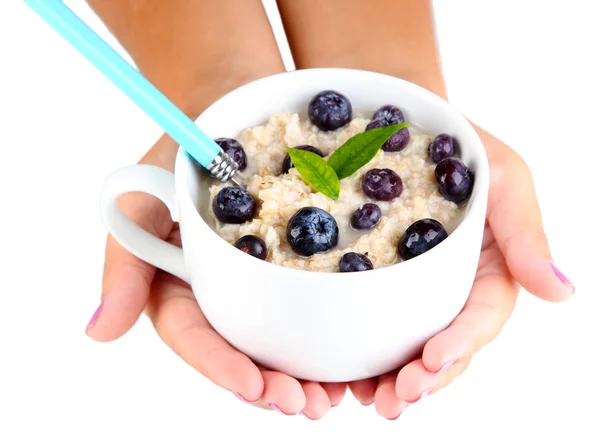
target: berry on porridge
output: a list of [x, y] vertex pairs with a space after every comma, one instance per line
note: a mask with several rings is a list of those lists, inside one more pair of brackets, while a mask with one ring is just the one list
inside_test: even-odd
[[249, 255], [268, 262], [295, 269], [325, 272], [357, 272], [381, 268], [406, 261], [430, 250], [442, 242], [460, 223], [474, 184], [474, 172], [457, 156], [457, 140], [448, 133], [428, 133], [410, 124], [399, 106], [385, 104], [373, 112], [361, 112], [353, 108], [349, 98], [334, 90], [324, 90], [310, 100], [306, 118], [295, 112], [274, 114], [265, 124], [245, 129], [233, 138], [219, 138], [219, 145], [243, 167], [237, 176], [244, 188], [216, 181], [209, 189], [215, 230], [223, 239]]
[[402, 181], [399, 175], [391, 169], [372, 169], [365, 174], [362, 183], [362, 188], [366, 196], [372, 199], [380, 201], [390, 201], [400, 196], [403, 189]]
[[364, 255], [354, 252], [350, 252], [345, 254], [341, 257], [339, 268], [340, 272], [353, 272], [364, 271], [373, 269], [373, 265], [369, 259]]
[[376, 204], [370, 203], [366, 203], [357, 209], [353, 214], [350, 220], [351, 226], [356, 230], [365, 230], [370, 229], [376, 226], [380, 221], [382, 216], [381, 209]]
[[342, 127], [350, 122], [352, 118], [352, 106], [347, 97], [335, 91], [330, 90], [326, 90], [319, 93], [313, 97], [309, 104], [308, 111], [308, 115], [311, 122], [318, 128], [323, 131], [331, 131]]
[[448, 235], [445, 229], [441, 223], [433, 219], [422, 219], [409, 226], [400, 239], [398, 243], [398, 253], [402, 260], [408, 260], [422, 254], [435, 246], [445, 239]]
[[238, 166], [238, 170], [241, 171], [245, 170], [247, 163], [247, 158], [243, 148], [237, 140], [229, 138], [218, 138], [214, 140], [226, 154], [230, 156], [235, 162]]
[[266, 260], [268, 251], [266, 244], [262, 238], [252, 235], [243, 236], [235, 242], [234, 246], [244, 252], [252, 256], [262, 260]]
[[448, 157], [439, 162], [435, 169], [435, 174], [439, 187], [440, 193], [448, 200], [460, 204], [467, 200], [472, 191], [473, 185], [473, 176], [471, 171], [463, 162], [458, 159], [453, 157]]
[[434, 163], [438, 163], [442, 160], [446, 158], [454, 156], [455, 151], [456, 143], [455, 139], [451, 136], [447, 134], [438, 134], [429, 145], [428, 152], [430, 157]]
[[[373, 116], [373, 120], [367, 125], [366, 130], [388, 126], [401, 123], [405, 121], [404, 115], [400, 109], [392, 105], [384, 105], [375, 112]], [[387, 152], [398, 152], [404, 149], [408, 144], [410, 140], [410, 134], [408, 128], [403, 128], [392, 135], [384, 144], [381, 149]]]
[[249, 192], [239, 187], [224, 187], [214, 198], [212, 204], [214, 215], [220, 222], [230, 224], [240, 224], [248, 221], [254, 216], [256, 208], [256, 204], [255, 200]]
[[303, 207], [294, 214], [288, 223], [286, 235], [289, 244], [293, 251], [304, 256], [311, 256], [317, 253], [326, 252], [337, 245], [339, 232], [338, 226], [334, 217], [325, 211], [317, 207]]

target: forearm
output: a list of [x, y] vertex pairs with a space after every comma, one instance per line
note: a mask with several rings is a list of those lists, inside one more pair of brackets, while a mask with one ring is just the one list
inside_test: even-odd
[[371, 70], [400, 77], [422, 86], [446, 98], [446, 91], [439, 61], [433, 11], [430, 0], [371, 0], [277, 0], [288, 35], [297, 68], [320, 67], [341, 67]]
[[132, 58], [139, 70], [177, 105], [191, 117], [196, 117], [205, 107], [230, 90], [254, 79], [284, 70], [266, 15], [259, 0], [247, 0], [243, 2], [236, 0], [87, 0], [88, 3]]

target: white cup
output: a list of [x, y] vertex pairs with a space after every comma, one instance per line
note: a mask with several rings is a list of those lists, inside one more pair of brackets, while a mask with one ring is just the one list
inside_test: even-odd
[[[434, 135], [444, 132], [456, 137], [460, 145], [460, 158], [475, 172], [475, 184], [461, 224], [439, 245], [416, 258], [384, 268], [348, 274], [301, 271], [261, 261], [237, 249], [217, 235], [208, 214], [209, 185], [215, 182], [182, 148], [178, 152], [174, 174], [154, 166], [136, 165], [119, 170], [107, 178], [102, 197], [102, 216], [108, 231], [122, 246], [141, 259], [188, 282], [204, 314], [216, 331], [232, 345], [258, 363], [298, 378], [323, 382], [344, 382], [372, 377], [395, 369], [418, 355], [426, 341], [449, 325], [464, 306], [474, 280], [483, 237], [489, 181], [488, 163], [482, 143], [470, 123], [444, 100], [424, 89], [398, 78], [366, 71], [343, 69], [307, 69], [270, 76], [240, 87], [218, 100], [200, 115], [196, 122], [210, 137], [235, 137], [242, 129], [265, 123], [272, 114], [295, 111], [304, 115], [312, 95], [326, 89], [334, 89], [347, 96], [355, 109], [363, 110], [369, 115], [383, 104], [395, 104], [401, 108], [408, 121]], [[118, 196], [133, 191], [150, 193], [162, 200], [180, 226], [182, 249], [158, 239], [131, 222], [117, 205]]]

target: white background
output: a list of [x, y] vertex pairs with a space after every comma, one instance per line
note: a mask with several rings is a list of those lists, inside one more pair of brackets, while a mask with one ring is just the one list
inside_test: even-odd
[[[188, 437], [224, 435], [273, 437], [340, 436], [355, 432], [363, 436], [451, 437], [559, 436], [599, 438], [598, 321], [598, 215], [600, 166], [599, 5], [597, 1], [503, 0], [439, 0], [435, 2], [443, 62], [453, 105], [517, 149], [532, 167], [552, 247], [557, 263], [578, 287], [575, 297], [566, 304], [547, 304], [523, 293], [513, 316], [498, 339], [477, 355], [469, 370], [449, 388], [414, 405], [395, 423], [376, 416], [373, 407], [363, 408], [348, 394], [343, 403], [318, 422], [248, 407], [192, 370], [162, 344], [144, 317], [126, 336], [113, 343], [99, 344], [88, 339], [83, 330], [99, 301], [105, 233], [99, 214], [99, 197], [104, 178], [116, 168], [135, 163], [160, 135], [159, 128], [21, 2], [0, 2], [0, 209], [0, 437], [60, 436], [65, 437]], [[107, 39], [115, 41], [81, 0], [66, 2]], [[273, 13], [273, 0], [265, 2]], [[293, 66], [286, 51], [287, 67]], [[281, 42], [280, 24], [275, 24]]]

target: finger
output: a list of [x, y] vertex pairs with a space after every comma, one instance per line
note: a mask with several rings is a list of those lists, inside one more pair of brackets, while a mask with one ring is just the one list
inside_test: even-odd
[[375, 393], [374, 401], [376, 411], [385, 418], [392, 420], [397, 419], [408, 405], [408, 403], [397, 396], [395, 390], [396, 377], [399, 372], [396, 371], [388, 373], [380, 377], [378, 386]]
[[555, 267], [543, 227], [541, 214], [530, 170], [526, 164], [512, 149], [485, 133], [484, 142], [491, 145], [488, 149], [490, 158], [491, 174], [488, 208], [488, 218], [495, 237], [505, 258], [511, 273], [526, 290], [543, 299], [554, 302], [562, 301], [570, 297], [574, 291], [573, 284]]
[[302, 382], [301, 385], [306, 398], [306, 402], [304, 407], [301, 412], [303, 415], [312, 420], [316, 420], [321, 418], [328, 412], [331, 407], [331, 403], [328, 395], [324, 388], [319, 383], [313, 382]]
[[378, 379], [376, 378], [363, 379], [365, 380], [354, 381], [349, 383], [349, 387], [351, 391], [354, 396], [363, 406], [367, 406], [371, 405], [374, 401], [375, 395], [378, 385]]
[[471, 356], [482, 347], [493, 340], [500, 331], [512, 313], [516, 302], [518, 291], [518, 286], [511, 277], [503, 261], [502, 256], [495, 242], [481, 253], [478, 271], [472, 290], [463, 310], [454, 320], [450, 326], [435, 336], [425, 344], [422, 357], [426, 370], [435, 373], [455, 362]]
[[463, 373], [468, 367], [472, 358], [471, 356], [467, 358], [453, 363], [445, 369], [437, 373], [438, 381], [436, 385], [433, 389], [432, 394], [446, 387]]
[[307, 401], [307, 397], [301, 384], [295, 379], [283, 373], [269, 370], [261, 368], [262, 377], [264, 382], [264, 391], [258, 403], [262, 407], [267, 407], [272, 410], [288, 415], [297, 415], [306, 405]]
[[339, 405], [342, 401], [345, 395], [347, 388], [346, 383], [321, 383], [321, 385], [326, 392], [329, 398], [331, 407], [335, 407]]
[[[167, 345], [187, 363], [218, 386], [230, 390], [241, 399], [250, 402], [255, 402], [261, 399], [265, 385], [261, 372], [249, 358], [235, 349], [213, 330], [201, 311], [188, 285], [164, 272], [159, 271], [153, 284], [147, 312], [158, 334]], [[269, 391], [275, 391], [277, 386], [271, 381]]]
[[460, 361], [450, 363], [435, 374], [425, 368], [422, 359], [416, 360], [408, 364], [401, 369], [396, 379], [395, 393], [401, 399], [408, 401], [410, 404], [415, 403], [425, 397], [436, 392], [449, 384], [465, 370], [470, 361], [470, 357]]
[[395, 382], [395, 396], [410, 403], [414, 403], [418, 401], [429, 394], [437, 384], [438, 380], [437, 376], [429, 371], [424, 367], [422, 359], [417, 359], [406, 365], [401, 369], [397, 375]]
[[[107, 240], [103, 278], [101, 303], [88, 324], [86, 332], [90, 337], [98, 341], [110, 341], [118, 338], [128, 331], [137, 321], [147, 302], [150, 287], [156, 268], [139, 259], [121, 246], [116, 240], [109, 236]], [[119, 204], [127, 216], [145, 230], [163, 239], [167, 236], [173, 224], [166, 206], [153, 196], [141, 193], [129, 193], [120, 198]], [[153, 164], [170, 169], [175, 158], [176, 145], [169, 137], [163, 137], [142, 159], [139, 163]]]

